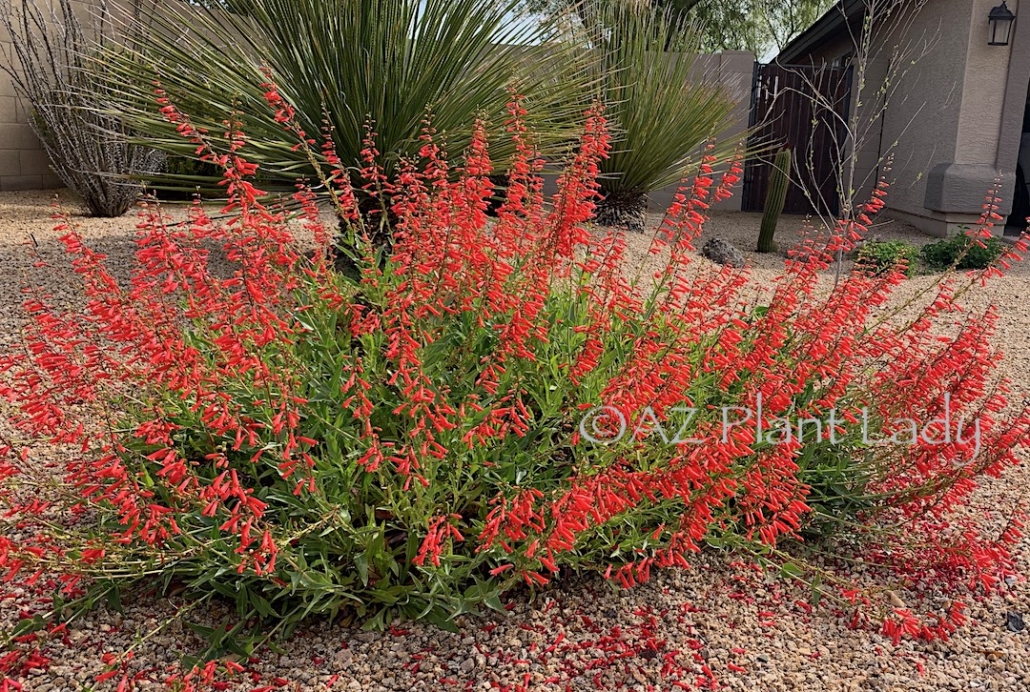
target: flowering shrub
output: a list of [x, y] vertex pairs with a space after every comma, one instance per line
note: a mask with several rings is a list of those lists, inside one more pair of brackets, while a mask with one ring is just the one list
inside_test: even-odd
[[[625, 237], [590, 232], [598, 164], [610, 145], [601, 109], [589, 112], [579, 147], [550, 201], [544, 197], [540, 161], [516, 100], [506, 127], [518, 153], [507, 164], [508, 194], [489, 220], [493, 172], [482, 122], [459, 166], [448, 165], [432, 127], [424, 128], [419, 163], [406, 162], [395, 180], [382, 174], [370, 129], [360, 179], [396, 221], [394, 253], [380, 261], [368, 239], [377, 216], [358, 213], [354, 191], [328, 137], [319, 150], [272, 85], [265, 85], [278, 121], [308, 150], [348, 227], [356, 278], [335, 273], [327, 256], [336, 229], [323, 226], [312, 190], [301, 184], [293, 197], [318, 249], [305, 255], [285, 211], [259, 204], [244, 132], [228, 122], [229, 151], [220, 154], [162, 94], [162, 113], [225, 173], [228, 221], [218, 223], [196, 204], [186, 225], [171, 225], [155, 205], [144, 206], [131, 282], [121, 285], [66, 219], [58, 227], [88, 299], [84, 309], [64, 311], [30, 290], [25, 306], [31, 318], [19, 351], [0, 356], [1, 387], [21, 434], [64, 450], [63, 474], [36, 462], [17, 440], [4, 442], [2, 518], [0, 561], [6, 583], [26, 583], [56, 573], [62, 600], [155, 576], [204, 598], [220, 595], [236, 601], [242, 624], [212, 635], [214, 646], [229, 646], [249, 618], [269, 619], [287, 634], [305, 617], [354, 610], [375, 627], [398, 615], [451, 625], [454, 616], [483, 607], [501, 608], [500, 595], [520, 584], [540, 587], [562, 570], [597, 571], [627, 587], [647, 578], [655, 567], [685, 566], [706, 544], [744, 549], [800, 578], [788, 550], [798, 537], [843, 532], [852, 539], [891, 523], [897, 528], [870, 559], [908, 563], [990, 588], [1010, 567], [1004, 541], [978, 535], [974, 526], [947, 526], [947, 511], [968, 497], [980, 476], [1000, 474], [1027, 440], [1027, 413], [1004, 415], [1006, 386], [993, 382], [992, 314], [969, 319], [953, 338], [939, 334], [966, 282], [984, 279], [946, 274], [915, 318], [888, 309], [887, 300], [903, 274], [858, 272], [819, 294], [819, 272], [858, 239], [887, 194], [881, 185], [855, 221], [842, 221], [828, 242], [811, 241], [787, 264], [768, 304], [757, 309], [746, 298], [747, 272], [696, 264], [691, 251], [711, 204], [730, 195], [741, 165], [715, 177], [708, 157], [681, 189], [651, 245], [660, 268], [644, 276], [625, 264]], [[945, 636], [962, 615], [958, 601], [950, 612], [921, 619], [907, 610], [880, 612], [889, 635]], [[843, 583], [820, 588], [858, 613], [864, 597]], [[953, 434], [942, 414], [979, 421], [978, 436]], [[211, 271], [209, 249], [222, 246], [233, 268], [227, 276]], [[900, 420], [928, 421], [927, 435], [897, 436]], [[827, 421], [815, 435], [804, 421]]]

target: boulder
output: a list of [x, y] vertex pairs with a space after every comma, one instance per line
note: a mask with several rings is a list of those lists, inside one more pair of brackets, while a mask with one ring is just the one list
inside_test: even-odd
[[739, 268], [745, 266], [745, 258], [742, 252], [725, 238], [713, 238], [706, 242], [702, 249], [701, 254], [708, 259], [719, 264]]

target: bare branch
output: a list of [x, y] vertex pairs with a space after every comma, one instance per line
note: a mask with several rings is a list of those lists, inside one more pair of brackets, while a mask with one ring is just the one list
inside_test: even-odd
[[137, 199], [140, 186], [138, 177], [160, 170], [165, 156], [150, 148], [128, 143], [126, 130], [115, 116], [102, 113], [104, 87], [88, 57], [95, 47], [116, 45], [119, 40], [107, 0], [98, 0], [92, 7], [90, 26], [84, 27], [71, 0], [21, 0], [20, 9], [14, 2], [0, 2], [0, 27], [6, 30], [9, 48], [0, 55], [0, 68], [11, 77], [16, 93], [32, 107], [28, 123], [41, 141], [55, 172], [66, 185], [80, 196], [91, 215], [109, 217], [122, 215]]

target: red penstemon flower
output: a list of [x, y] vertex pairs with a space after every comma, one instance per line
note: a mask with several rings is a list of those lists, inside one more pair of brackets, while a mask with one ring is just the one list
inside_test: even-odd
[[[297, 124], [297, 116], [268, 75], [262, 87], [275, 119], [306, 152], [338, 214], [340, 229], [326, 229], [314, 190], [300, 183], [292, 197], [296, 213], [263, 203], [238, 117], [230, 117], [217, 144], [157, 89], [160, 110], [204, 159], [225, 169], [226, 220], [218, 223], [198, 202], [174, 225], [153, 200], [141, 206], [135, 272], [121, 283], [65, 217], [59, 219], [60, 238], [83, 285], [83, 309], [61, 311], [41, 288], [26, 291], [27, 325], [17, 351], [0, 355], [0, 396], [13, 405], [19, 433], [75, 449], [64, 457], [62, 497], [32, 496], [52, 481], [14, 441], [0, 443], [0, 495], [5, 519], [31, 526], [16, 540], [0, 535], [0, 581], [33, 585], [73, 553], [81, 566], [57, 584], [70, 591], [128, 554], [167, 564], [203, 558], [218, 564], [219, 577], [269, 590], [322, 587], [298, 575], [302, 563], [341, 577], [360, 600], [409, 585], [416, 600], [441, 589], [490, 595], [479, 583], [538, 586], [565, 568], [597, 569], [626, 587], [647, 580], [656, 567], [685, 567], [706, 542], [721, 540], [779, 557], [814, 519], [824, 487], [813, 479], [809, 439], [773, 444], [749, 426], [723, 427], [718, 407], [763, 405], [767, 417], [820, 418], [838, 410], [844, 436], [865, 418], [882, 434], [894, 418], [939, 419], [946, 396], [952, 412], [982, 421], [977, 458], [969, 440], [875, 450], [850, 461], [865, 479], [861, 493], [886, 499], [856, 514], [856, 526], [894, 523], [909, 535], [864, 557], [901, 572], [909, 564], [948, 578], [955, 588], [993, 588], [1011, 569], [1011, 546], [1021, 527], [1014, 520], [995, 541], [948, 512], [969, 499], [978, 479], [1012, 465], [1030, 430], [1028, 412], [1006, 413], [1008, 387], [994, 379], [993, 311], [970, 317], [945, 336], [966, 288], [996, 273], [943, 277], [913, 318], [890, 307], [901, 271], [874, 276], [855, 271], [828, 287], [819, 274], [860, 239], [884, 204], [886, 183], [824, 240], [811, 238], [790, 258], [761, 311], [748, 299], [748, 271], [695, 265], [692, 243], [741, 175], [740, 159], [719, 163], [710, 147], [684, 182], [651, 242], [650, 254], [664, 262], [649, 275], [627, 266], [628, 238], [590, 228], [599, 162], [611, 147], [602, 107], [588, 111], [583, 136], [550, 201], [543, 195], [542, 167], [520, 99], [513, 95], [505, 128], [514, 145], [506, 196], [491, 220], [486, 214], [493, 187], [486, 122], [476, 122], [462, 165], [450, 166], [430, 120], [423, 127], [417, 157], [386, 176], [369, 122], [360, 161], [341, 161], [327, 128], [321, 145]], [[49, 535], [43, 518], [63, 499], [107, 517], [103, 532], [75, 545]], [[964, 618], [958, 600], [949, 612], [922, 616], [907, 608], [883, 613], [886, 636], [946, 637]], [[590, 445], [578, 418], [600, 403], [624, 414], [629, 431], [616, 445]], [[677, 433], [677, 408], [699, 411], [685, 439], [656, 444], [655, 423]], [[339, 234], [359, 271], [345, 282], [327, 260]], [[306, 258], [290, 226], [295, 217], [314, 240], [315, 254]], [[372, 239], [388, 224], [393, 230], [390, 258], [378, 258]], [[174, 678], [177, 685], [207, 685], [214, 673], [205, 667]], [[867, 603], [841, 577], [840, 601], [852, 608]], [[24, 664], [23, 653], [0, 662], [0, 676]], [[998, 219], [990, 201], [976, 234]], [[227, 257], [227, 271], [211, 267], [214, 247]], [[1020, 259], [1023, 241], [1001, 258], [1007, 264]]]

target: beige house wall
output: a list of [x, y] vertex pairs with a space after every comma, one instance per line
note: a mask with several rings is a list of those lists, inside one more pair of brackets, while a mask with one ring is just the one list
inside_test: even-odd
[[[965, 92], [965, 76], [972, 35], [972, 6], [981, 0], [935, 0], [915, 17], [907, 35], [896, 37], [892, 44], [884, 47], [890, 53], [924, 49], [925, 53], [911, 66], [891, 65], [894, 71], [904, 70], [883, 121], [884, 150], [893, 156], [892, 187], [889, 200], [890, 209], [904, 215], [926, 215], [925, 201], [928, 172], [938, 165], [956, 160], [960, 129], [960, 114]], [[986, 44], [986, 27], [982, 33]]]
[[[1015, 42], [1006, 47], [988, 46], [988, 23], [985, 18], [998, 0], [974, 0], [967, 11], [972, 11], [969, 19], [970, 27], [966, 57], [963, 97], [961, 103], [955, 161], [959, 163], [993, 163], [996, 159], [1001, 129], [1009, 61]], [[1019, 0], [1009, 0], [1009, 7], [1016, 13], [1019, 9]]]
[[[854, 158], [857, 200], [865, 199], [889, 159], [893, 168], [884, 176], [893, 184], [887, 201], [890, 213], [934, 235], [948, 235], [976, 221], [989, 190], [997, 183], [1001, 185], [1002, 213], [1007, 214], [1012, 201], [1015, 173], [1014, 128], [1020, 129], [1027, 82], [1016, 74], [1016, 70], [1030, 70], [1030, 16], [1018, 19], [1009, 47], [988, 46], [988, 15], [998, 0], [925, 0], [921, 8], [895, 14], [874, 32], [864, 85], [856, 78], [854, 99], [859, 127], [848, 151]], [[855, 50], [852, 37], [840, 34], [838, 38], [824, 42], [802, 58], [804, 63], [829, 63]], [[1030, 0], [1009, 0], [1008, 5], [1018, 15], [1021, 4], [1030, 13]], [[890, 95], [884, 108], [884, 93]]]
[[[989, 46], [987, 16], [995, 0], [934, 0], [917, 18], [908, 39], [932, 42], [929, 51], [900, 83], [903, 96], [889, 111], [884, 123], [884, 140], [896, 142], [895, 183], [890, 205], [895, 215], [934, 235], [950, 235], [977, 220], [979, 206], [996, 180], [1008, 186], [1010, 197], [1016, 170], [1000, 170], [997, 166], [1012, 43], [1007, 47]], [[1016, 0], [1009, 7], [1018, 12]]]

